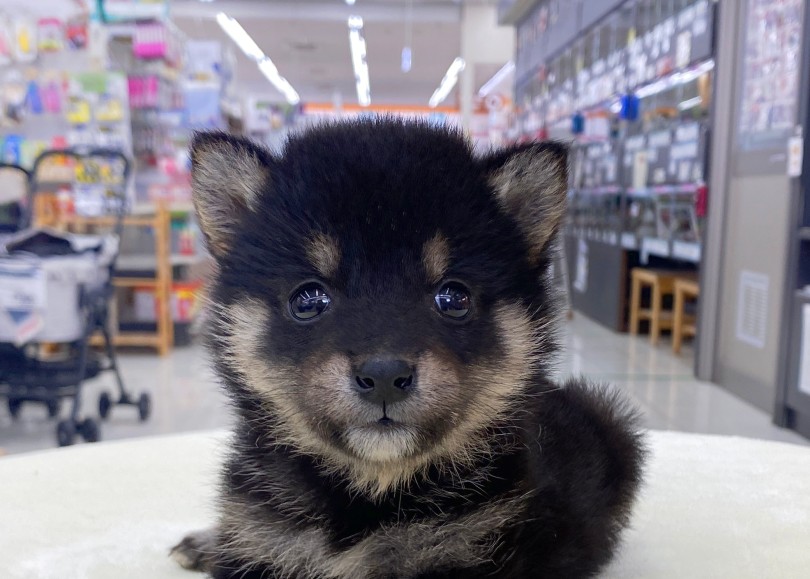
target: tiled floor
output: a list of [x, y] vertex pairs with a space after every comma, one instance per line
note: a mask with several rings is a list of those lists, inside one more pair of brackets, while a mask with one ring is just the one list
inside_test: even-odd
[[[649, 428], [745, 436], [806, 444], [810, 442], [794, 433], [773, 427], [769, 416], [714, 385], [694, 380], [692, 370], [692, 358], [688, 349], [683, 357], [673, 357], [664, 340], [660, 347], [651, 347], [646, 339], [615, 334], [578, 314], [567, 326], [564, 340], [565, 352], [559, 364], [560, 375], [581, 374], [593, 379], [611, 383], [626, 391], [639, 404]], [[104, 440], [224, 427], [229, 423], [229, 409], [208, 367], [206, 356], [201, 347], [178, 348], [171, 356], [162, 359], [150, 354], [122, 355], [120, 360], [126, 385], [134, 392], [149, 391], [153, 397], [153, 416], [148, 422], [139, 424], [134, 407], [114, 408], [111, 418], [101, 426]], [[55, 422], [48, 420], [43, 406], [30, 405], [24, 408], [18, 420], [12, 421], [3, 404], [0, 410], [0, 448], [13, 453], [53, 447]], [[112, 389], [113, 383], [107, 378], [101, 378], [87, 387], [84, 407], [90, 415], [97, 415], [97, 396], [102, 389]]]

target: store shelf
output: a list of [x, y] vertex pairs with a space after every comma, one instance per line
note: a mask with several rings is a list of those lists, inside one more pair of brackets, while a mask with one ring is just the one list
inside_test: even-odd
[[150, 287], [157, 287], [157, 280], [154, 278], [126, 277], [115, 277], [113, 280], [113, 285], [117, 287], [137, 287], [141, 286]]
[[[170, 213], [190, 213], [194, 211], [194, 207], [192, 201], [187, 201], [185, 202], [170, 202], [166, 204], [166, 210]], [[156, 212], [157, 204], [153, 202], [145, 202], [133, 205], [130, 211], [131, 215], [151, 215]]]
[[[123, 254], [119, 257], [116, 263], [117, 269], [123, 271], [151, 271], [156, 269], [157, 265], [157, 258], [155, 254], [132, 255]], [[191, 255], [175, 254], [170, 257], [170, 263], [172, 267], [196, 265], [205, 262], [210, 258], [205, 254], [195, 254]]]
[[649, 198], [662, 195], [685, 194], [694, 194], [697, 190], [697, 185], [693, 184], [681, 184], [677, 185], [662, 185], [638, 188], [628, 188], [626, 193], [630, 196], [640, 198]]
[[[80, 227], [115, 227], [118, 223], [119, 219], [115, 217], [97, 217], [71, 216], [60, 221], [60, 225], [68, 225]], [[123, 225], [137, 227], [151, 227], [153, 223], [153, 218], [147, 218], [127, 215], [123, 219]]]
[[595, 187], [583, 187], [577, 190], [578, 194], [593, 195], [613, 195], [620, 194], [623, 189], [619, 186], [597, 186]]

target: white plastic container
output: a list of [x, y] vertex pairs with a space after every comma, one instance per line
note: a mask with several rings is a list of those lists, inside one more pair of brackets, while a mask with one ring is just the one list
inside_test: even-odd
[[117, 241], [93, 236], [75, 236], [75, 240], [83, 247], [97, 247], [98, 251], [85, 251], [79, 254], [42, 257], [22, 252], [0, 255], [0, 342], [13, 343], [18, 346], [32, 341], [49, 342], [68, 342], [80, 339], [83, 335], [85, 322], [80, 307], [82, 289], [99, 289], [108, 281], [109, 266], [117, 250]]

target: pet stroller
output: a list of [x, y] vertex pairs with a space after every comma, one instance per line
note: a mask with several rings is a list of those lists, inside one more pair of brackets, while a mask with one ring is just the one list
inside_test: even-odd
[[[0, 387], [7, 398], [9, 411], [15, 418], [25, 402], [40, 402], [45, 404], [51, 417], [58, 416], [62, 398], [73, 398], [70, 416], [58, 422], [56, 432], [59, 446], [72, 445], [77, 434], [90, 443], [100, 439], [99, 424], [91, 418], [80, 418], [83, 383], [105, 371], [113, 372], [120, 393], [116, 402], [105, 392], [99, 398], [99, 413], [105, 419], [113, 404], [137, 405], [141, 420], [147, 420], [152, 402], [146, 392], [135, 400], [124, 388], [108, 328], [109, 304], [113, 294], [112, 280], [124, 214], [129, 164], [121, 152], [95, 149], [86, 153], [71, 151], [48, 151], [38, 157], [31, 176], [29, 199], [24, 216], [26, 226], [32, 224], [34, 212], [48, 225], [67, 225], [71, 221], [64, 216], [75, 213], [94, 217], [82, 220], [84, 224], [107, 224], [112, 231], [101, 235], [74, 234], [50, 229], [26, 228], [6, 240], [0, 258], [0, 369]], [[91, 348], [91, 340], [97, 333], [102, 337], [104, 350], [101, 354]], [[64, 186], [75, 178], [80, 183], [69, 189]]]

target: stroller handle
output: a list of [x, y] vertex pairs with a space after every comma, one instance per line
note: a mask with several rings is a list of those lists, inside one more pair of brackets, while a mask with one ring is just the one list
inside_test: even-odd
[[[48, 150], [41, 153], [35, 161], [30, 175], [29, 186], [29, 201], [28, 214], [29, 224], [33, 222], [34, 200], [37, 193], [37, 184], [38, 172], [44, 162], [53, 158], [71, 158], [80, 163], [93, 157], [119, 160], [123, 166], [122, 185], [116, 188], [115, 196], [120, 202], [119, 209], [114, 216], [116, 220], [112, 232], [120, 240], [123, 230], [124, 217], [127, 210], [127, 202], [126, 191], [130, 178], [132, 165], [128, 157], [119, 150], [115, 149], [96, 147], [81, 148], [69, 148], [61, 150]], [[109, 273], [111, 279], [115, 269], [118, 253], [117, 251], [110, 264]]]

